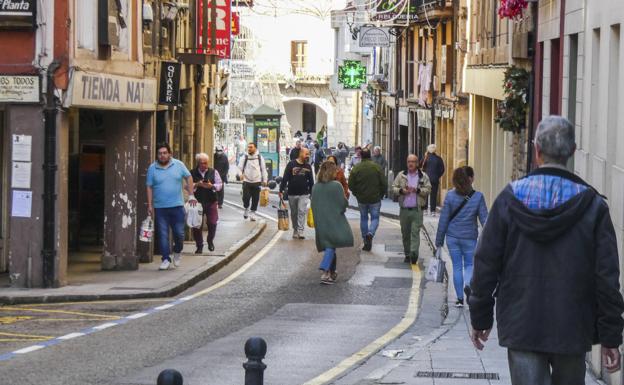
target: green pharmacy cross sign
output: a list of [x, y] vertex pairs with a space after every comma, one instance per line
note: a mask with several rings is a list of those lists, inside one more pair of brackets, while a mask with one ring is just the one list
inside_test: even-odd
[[366, 83], [366, 67], [361, 64], [361, 61], [351, 60], [345, 60], [342, 66], [339, 66], [338, 77], [338, 82], [342, 84], [345, 89], [359, 89], [361, 85]]

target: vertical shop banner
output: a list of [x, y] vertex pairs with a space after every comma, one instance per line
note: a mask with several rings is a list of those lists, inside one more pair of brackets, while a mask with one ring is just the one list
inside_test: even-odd
[[159, 83], [159, 104], [162, 104], [172, 106], [176, 106], [179, 104], [180, 82], [181, 64], [174, 62], [161, 62], [161, 70]]
[[[197, 42], [198, 52], [210, 55], [215, 55], [223, 59], [229, 59], [231, 51], [231, 35], [232, 19], [231, 2], [227, 0], [197, 0], [197, 18], [196, 22], [197, 34]], [[214, 21], [216, 28], [216, 43], [214, 47], [211, 46], [212, 41], [211, 30], [212, 32], [211, 8], [214, 1], [216, 4], [216, 20]]]

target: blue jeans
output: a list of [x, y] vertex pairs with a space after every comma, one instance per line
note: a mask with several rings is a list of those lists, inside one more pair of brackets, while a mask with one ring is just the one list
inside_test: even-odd
[[179, 253], [183, 250], [184, 240], [185, 212], [183, 206], [177, 207], [165, 208], [155, 208], [156, 231], [158, 232], [159, 244], [162, 256], [162, 261], [167, 260], [171, 261], [170, 256], [170, 250], [169, 229], [172, 229], [174, 245], [173, 250], [174, 253]]
[[[372, 234], [374, 236], [376, 232], [379, 225], [381, 202], [371, 204], [363, 204], [359, 203], [359, 208], [361, 217], [360, 220], [360, 225], [362, 236], [364, 239], [368, 233]], [[370, 215], [370, 227], [369, 224], [369, 213]]]
[[336, 257], [335, 248], [326, 248], [324, 252], [324, 256], [320, 266], [319, 269], [324, 271], [328, 271], [335, 272], [336, 270]]
[[447, 236], [446, 242], [452, 260], [453, 268], [453, 276], [454, 284], [458, 300], [459, 299], [463, 299], [463, 291], [464, 285], [469, 285], [473, 271], [473, 258], [477, 242], [477, 239], [463, 239]]

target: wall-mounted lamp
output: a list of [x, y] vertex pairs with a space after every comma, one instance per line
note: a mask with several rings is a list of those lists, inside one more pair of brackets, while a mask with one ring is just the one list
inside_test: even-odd
[[143, 3], [142, 18], [144, 27], [148, 27], [153, 23], [154, 19], [153, 9], [150, 3]]

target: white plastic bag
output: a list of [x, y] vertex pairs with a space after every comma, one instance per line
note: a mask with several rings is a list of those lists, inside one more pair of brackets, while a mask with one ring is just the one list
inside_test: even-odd
[[441, 250], [440, 248], [436, 250], [434, 255], [431, 259], [425, 276], [427, 280], [437, 282], [443, 282], [444, 278], [445, 268], [445, 263], [441, 257]]
[[153, 221], [150, 215], [142, 222], [140, 229], [139, 236], [139, 240], [143, 242], [151, 242], [153, 237]]
[[203, 216], [203, 210], [201, 204], [197, 203], [194, 207], [188, 202], [185, 204], [186, 218], [186, 223], [188, 227], [193, 228], [199, 228], [202, 226]]

